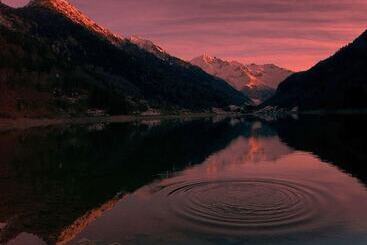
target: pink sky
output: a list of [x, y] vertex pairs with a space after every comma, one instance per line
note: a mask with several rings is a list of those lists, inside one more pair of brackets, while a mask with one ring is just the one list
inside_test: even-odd
[[[362, 33], [367, 28], [367, 0], [361, 0], [197, 0], [69, 0], [85, 13], [102, 25], [123, 36], [137, 35], [155, 42], [170, 53], [186, 60], [205, 53], [227, 59], [240, 61], [246, 63], [274, 63], [295, 70], [307, 69], [318, 61], [327, 57]], [[28, 0], [3, 0], [3, 2], [15, 5], [24, 4]]]

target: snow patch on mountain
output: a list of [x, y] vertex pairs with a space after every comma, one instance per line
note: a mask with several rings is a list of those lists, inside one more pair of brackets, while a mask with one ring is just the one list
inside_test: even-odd
[[190, 62], [194, 65], [198, 66], [208, 73], [223, 79], [230, 83], [234, 88], [240, 91], [244, 89], [253, 85], [255, 78], [248, 69], [247, 67], [239, 63], [226, 61], [221, 59], [205, 54], [194, 59]]
[[170, 58], [170, 55], [162, 48], [151, 41], [149, 40], [147, 40], [137, 36], [132, 36], [128, 38], [127, 39], [127, 40], [141, 48], [153, 54], [157, 57], [163, 60], [166, 60]]
[[223, 79], [236, 89], [250, 96], [256, 104], [260, 103], [274, 94], [277, 87], [285, 78], [292, 74], [292, 72], [272, 64], [261, 65], [253, 64], [245, 64], [235, 61], [228, 61], [205, 54], [191, 60], [191, 63], [201, 68], [208, 73]]
[[246, 66], [257, 80], [259, 80], [264, 84], [272, 88], [276, 89], [280, 83], [293, 73], [292, 71], [279, 67], [273, 64], [266, 64], [262, 65], [252, 64], [247, 64]]

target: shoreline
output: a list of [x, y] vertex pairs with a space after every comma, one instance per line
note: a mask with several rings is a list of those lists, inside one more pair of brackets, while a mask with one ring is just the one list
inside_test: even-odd
[[234, 113], [225, 113], [221, 114], [209, 113], [191, 113], [193, 114], [170, 115], [129, 115], [103, 116], [105, 117], [87, 117], [65, 118], [42, 118], [38, 119], [32, 118], [18, 118], [14, 119], [0, 118], [0, 132], [4, 131], [15, 130], [22, 130], [32, 128], [44, 127], [60, 125], [86, 124], [103, 123], [122, 123], [138, 121], [147, 120], [159, 120], [182, 119], [187, 119], [206, 118], [220, 116], [230, 117], [231, 116], [243, 116], [248, 114]]
[[[91, 117], [59, 118], [15, 118], [11, 119], [7, 118], [0, 118], [0, 132], [12, 130], [22, 130], [32, 128], [44, 127], [62, 125], [84, 124], [105, 123], [122, 123], [147, 120], [159, 120], [182, 119], [192, 119], [216, 117], [233, 117], [252, 116], [261, 118], [261, 115], [266, 116], [266, 113], [262, 114], [257, 114], [253, 112], [245, 113], [239, 113], [229, 112], [227, 113], [190, 113], [186, 114], [148, 115], [119, 115], [111, 116]], [[365, 110], [337, 110], [327, 111], [323, 110], [305, 111], [300, 111], [296, 113], [286, 113], [286, 115], [313, 115], [317, 116], [340, 115], [350, 115], [367, 114], [367, 109]]]

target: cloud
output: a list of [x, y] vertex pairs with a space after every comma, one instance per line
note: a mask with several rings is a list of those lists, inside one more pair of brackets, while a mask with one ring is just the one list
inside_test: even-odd
[[[86, 0], [69, 0], [98, 22], [123, 36], [138, 35], [156, 42], [171, 53], [187, 60], [204, 52], [224, 58], [236, 59], [246, 62], [268, 63], [275, 62], [280, 65], [296, 70], [308, 68], [313, 64], [331, 54], [355, 38], [366, 28], [367, 18], [367, 2], [362, 0], [218, 0]], [[22, 0], [7, 0], [21, 2]]]

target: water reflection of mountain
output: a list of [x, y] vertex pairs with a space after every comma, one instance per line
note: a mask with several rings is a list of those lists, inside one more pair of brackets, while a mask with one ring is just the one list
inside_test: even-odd
[[367, 183], [367, 166], [366, 168], [367, 159], [366, 136], [367, 115], [329, 116], [317, 116], [311, 115], [301, 117], [297, 120], [288, 119], [272, 123], [282, 141], [291, 147], [297, 150], [312, 152], [323, 160], [337, 166], [347, 172]]
[[[243, 125], [243, 131], [223, 149], [216, 151], [199, 164], [187, 168], [159, 181], [145, 185], [119, 201], [109, 212], [86, 226], [70, 241], [73, 245], [85, 240], [91, 243], [99, 241], [108, 244], [116, 241], [124, 244], [287, 244], [291, 241], [296, 244], [346, 244], [350, 241], [354, 244], [365, 244], [367, 226], [365, 208], [367, 201], [367, 194], [363, 184], [331, 164], [322, 160], [315, 154], [301, 151], [300, 146], [293, 145], [296, 149], [286, 145], [277, 134], [277, 123], [271, 123], [246, 120], [242, 121], [231, 120], [231, 125]], [[291, 131], [300, 121], [281, 121], [284, 131], [289, 127]], [[309, 134], [319, 134], [318, 130], [305, 132]], [[321, 127], [326, 134], [331, 133]], [[279, 214], [284, 217], [279, 222]]]
[[21, 232], [25, 232], [38, 235], [48, 242], [54, 243], [66, 227], [72, 224], [81, 217], [93, 218], [94, 213], [88, 215], [88, 211], [100, 208], [106, 209], [106, 203], [111, 203], [118, 193], [131, 191], [154, 180], [162, 172], [178, 170], [190, 164], [201, 163], [208, 155], [225, 147], [242, 132], [246, 132], [247, 124], [233, 124], [230, 120], [226, 119], [213, 124], [210, 120], [197, 120], [190, 122], [163, 122], [160, 126], [123, 124], [97, 125], [90, 127], [73, 126], [66, 128], [57, 128], [39, 129], [2, 133], [0, 140], [0, 152], [2, 156], [0, 168], [0, 189], [1, 193], [0, 208], [0, 222], [6, 222], [7, 226], [0, 234], [0, 243], [12, 239]]
[[[362, 166], [366, 161], [364, 126], [367, 118], [355, 117], [341, 118], [311, 117], [302, 117], [298, 120], [284, 120], [277, 122], [263, 122], [247, 119], [207, 119], [182, 122], [170, 121], [136, 124], [119, 124], [83, 126], [76, 126], [7, 132], [0, 135], [0, 189], [1, 193], [0, 206], [0, 243], [8, 241], [22, 232], [34, 234], [51, 243], [58, 241], [66, 241], [105, 211], [113, 207], [123, 193], [130, 192], [159, 178], [158, 174], [180, 170], [190, 165], [201, 164], [212, 155], [226, 148], [226, 153], [218, 166], [222, 166], [225, 162], [254, 163], [274, 161], [296, 150], [308, 151], [366, 181], [366, 169]], [[1, 227], [4, 222], [8, 223], [1, 232]]]

